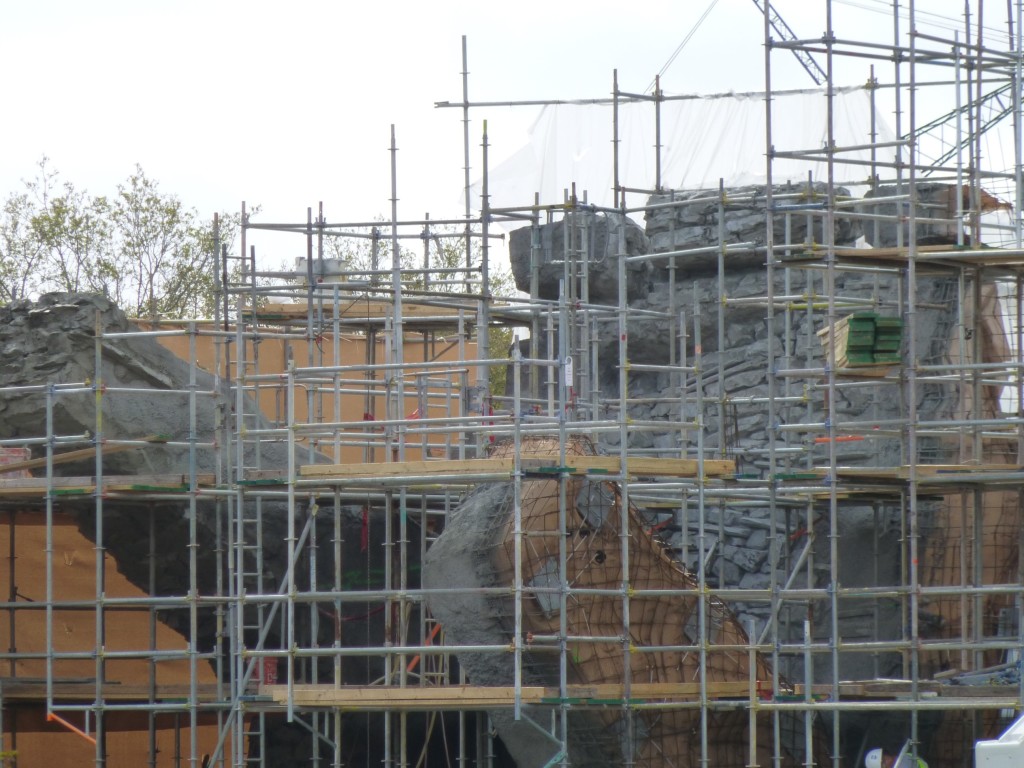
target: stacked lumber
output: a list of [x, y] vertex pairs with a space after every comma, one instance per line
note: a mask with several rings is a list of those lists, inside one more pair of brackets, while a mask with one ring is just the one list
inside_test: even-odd
[[902, 343], [902, 319], [895, 317], [885, 317], [873, 312], [856, 312], [817, 332], [830, 364], [837, 368], [849, 368], [899, 364], [901, 360], [900, 351]]

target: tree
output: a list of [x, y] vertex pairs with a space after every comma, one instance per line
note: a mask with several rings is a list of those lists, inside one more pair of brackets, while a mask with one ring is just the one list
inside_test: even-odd
[[[34, 179], [23, 182], [25, 190], [10, 194], [0, 211], [0, 301], [9, 301], [49, 291], [90, 291], [107, 296], [131, 316], [211, 317], [214, 313], [218, 241], [211, 221], [203, 221], [175, 195], [165, 193], [138, 165], [111, 197], [93, 196], [64, 180], [43, 156]], [[420, 236], [422, 252], [400, 246], [401, 278], [405, 290], [447, 294], [480, 293], [480, 238], [473, 239], [467, 271], [465, 234], [457, 226], [425, 227]], [[359, 237], [325, 237], [325, 257], [341, 259], [353, 279], [367, 282], [372, 296], [374, 283], [386, 289], [391, 283], [392, 242], [386, 221]], [[490, 269], [489, 295], [508, 295], [514, 284], [507, 269]], [[510, 329], [493, 325], [488, 332], [492, 355], [506, 353], [513, 337]], [[220, 215], [220, 243], [234, 244], [241, 225], [240, 214]], [[492, 393], [504, 393], [504, 369], [492, 369]], [[239, 267], [230, 269], [232, 282], [239, 280]]]
[[[118, 193], [111, 207], [111, 224], [120, 246], [121, 266], [131, 265], [133, 277], [130, 283], [129, 304], [138, 315], [156, 314], [177, 308], [184, 282], [204, 265], [210, 266], [212, 253], [205, 259], [201, 248], [193, 242], [194, 214], [183, 206], [177, 196], [161, 194], [156, 183], [148, 178], [137, 165], [136, 169], [126, 182], [118, 186]], [[167, 306], [167, 288], [174, 300]]]
[[[228, 214], [221, 212], [218, 216], [219, 232], [215, 230], [213, 221], [193, 221], [182, 259], [176, 262], [172, 276], [165, 285], [161, 302], [161, 311], [172, 316], [181, 317], [212, 317], [217, 300], [215, 267], [217, 259], [218, 248], [226, 244], [229, 258], [241, 227], [241, 213]], [[230, 270], [232, 282], [237, 282], [242, 268], [236, 263]], [[257, 205], [249, 211], [254, 214], [260, 210]]]
[[74, 189], [72, 185], [66, 183], [63, 194], [47, 199], [45, 205], [32, 216], [32, 226], [44, 252], [45, 276], [59, 290], [70, 292], [88, 291], [106, 293], [105, 284], [111, 270], [109, 249], [110, 241], [109, 223], [107, 219], [108, 207], [104, 198], [87, 199], [84, 194]]
[[[24, 182], [24, 191], [10, 194], [0, 211], [0, 301], [8, 301], [49, 291], [84, 291], [104, 294], [129, 314], [150, 316], [160, 314], [178, 317], [211, 316], [214, 306], [214, 269], [216, 248], [212, 222], [204, 222], [175, 196], [164, 193], [139, 165], [111, 198], [90, 195], [62, 179], [43, 157], [36, 178]], [[221, 216], [221, 242], [233, 243], [238, 230], [239, 215]]]
[[44, 250], [32, 225], [33, 206], [27, 193], [12, 193], [4, 203], [0, 220], [0, 301], [7, 302], [24, 298], [38, 291], [42, 283], [38, 267], [43, 255]]
[[[37, 255], [32, 267], [37, 285], [46, 289], [72, 292], [83, 291], [96, 291], [97, 268], [109, 243], [109, 228], [107, 224], [107, 207], [104, 198], [90, 199], [70, 183], [61, 180], [58, 172], [50, 166], [48, 158], [44, 157], [37, 164], [39, 169], [36, 178], [23, 183], [27, 192], [20, 196], [23, 201], [22, 215], [27, 218], [32, 248]], [[15, 195], [8, 199], [12, 201], [20, 197]]]

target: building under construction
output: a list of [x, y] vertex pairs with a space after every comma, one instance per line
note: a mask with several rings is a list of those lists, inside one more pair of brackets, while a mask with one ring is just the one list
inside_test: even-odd
[[[607, 101], [548, 105], [550, 125], [589, 124], [605, 157], [591, 177], [549, 172], [523, 200], [513, 194], [541, 177], [521, 162], [489, 168], [487, 136], [466, 138], [464, 165], [481, 169], [461, 217], [399, 220], [395, 180], [390, 222], [334, 222], [313, 208], [303, 222], [267, 223], [244, 212], [239, 256], [220, 250], [217, 316], [193, 321], [130, 321], [101, 297], [53, 295], [0, 308], [1, 532], [9, 545], [0, 628], [7, 640], [0, 677], [0, 757], [10, 765], [291, 766], [716, 766], [860, 766], [870, 749], [919, 754], [933, 768], [974, 766], [976, 742], [997, 738], [1024, 708], [1021, 546], [1024, 428], [1022, 363], [1022, 3], [970, 3], [944, 34], [923, 29], [914, 3], [897, 3], [875, 39], [847, 39], [823, 1], [824, 35], [799, 40], [764, 1], [764, 93], [701, 98], [615, 92]], [[723, 117], [743, 130], [725, 148], [737, 172], [695, 181], [673, 131]], [[796, 55], [818, 87], [777, 90], [772, 66]], [[296, 267], [271, 271], [260, 250], [265, 237], [287, 243]], [[517, 291], [496, 292], [491, 267], [509, 254]], [[835, 74], [864, 67], [853, 87]], [[556, 157], [539, 154], [536, 167], [560, 168]], [[438, 105], [462, 110], [468, 127], [476, 104]], [[604, 174], [611, 189], [585, 186]]]

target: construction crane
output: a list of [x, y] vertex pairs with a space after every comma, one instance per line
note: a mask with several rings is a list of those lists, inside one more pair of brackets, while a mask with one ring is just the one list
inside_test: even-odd
[[[767, 5], [770, 25], [783, 40], [792, 42], [798, 39], [789, 26], [770, 4], [769, 0], [753, 0], [754, 4], [760, 11], [763, 18]], [[719, 0], [711, 0], [710, 4], [659, 72], [654, 81], [648, 86], [647, 91], [653, 91], [657, 84], [658, 78], [664, 75], [679, 54], [711, 12]], [[808, 52], [793, 48], [792, 52], [817, 85], [821, 86], [827, 79], [827, 75]]]
[[[919, 143], [922, 137], [939, 134], [959, 117], [979, 107], [985, 114], [977, 131], [984, 134], [1013, 112], [1012, 105], [1008, 100], [1012, 86], [1006, 84], [968, 103], [916, 128], [912, 134]], [[782, 41], [794, 42], [799, 39], [782, 17], [772, 6], [770, 0], [752, 0], [763, 17], [767, 9], [769, 25]], [[827, 79], [827, 74], [808, 51], [795, 47], [791, 51], [817, 86], [823, 85]], [[945, 171], [944, 166], [969, 144], [971, 137], [961, 139], [941, 154], [924, 174]], [[908, 134], [901, 137], [902, 141], [911, 138]]]
[[[962, 136], [939, 156], [930, 162], [929, 167], [923, 170], [924, 175], [947, 172], [946, 164], [954, 160], [959, 153], [969, 147], [970, 143], [979, 135], [983, 135], [992, 129], [1001, 121], [1013, 113], [1012, 94], [1012, 84], [1008, 83], [997, 87], [991, 91], [923, 125], [917, 127], [913, 134], [919, 144], [922, 137], [930, 135], [940, 135], [942, 131], [955, 123], [956, 119], [978, 109], [979, 125], [973, 134]], [[905, 141], [911, 134], [907, 134], [900, 138]]]
[[[770, 0], [752, 0], [763, 16], [767, 10], [769, 25], [781, 39], [788, 42], [799, 40], [796, 35], [785, 21], [771, 5]], [[791, 51], [817, 86], [823, 85], [828, 80], [825, 72], [809, 52], [794, 47]]]

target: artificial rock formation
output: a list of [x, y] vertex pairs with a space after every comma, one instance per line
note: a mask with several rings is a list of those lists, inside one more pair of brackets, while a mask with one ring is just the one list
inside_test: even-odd
[[[46, 437], [46, 398], [43, 389], [17, 391], [8, 388], [79, 384], [75, 391], [58, 391], [52, 398], [52, 430], [55, 437], [79, 436], [87, 445], [97, 430], [95, 381], [99, 378], [108, 391], [102, 395], [101, 437], [108, 440], [137, 440], [157, 434], [163, 440], [183, 442], [189, 440], [188, 395], [116, 394], [115, 389], [179, 391], [188, 387], [189, 367], [150, 337], [106, 339], [100, 347], [100, 374], [96, 370], [96, 331], [121, 334], [132, 329], [125, 315], [110, 302], [99, 296], [78, 294], [48, 294], [35, 301], [16, 301], [0, 308], [0, 439]], [[129, 578], [144, 589], [148, 587], [148, 531], [148, 517], [123, 504], [110, 504], [105, 511], [106, 545]], [[162, 543], [157, 571], [157, 591], [162, 594], [180, 594], [188, 583], [188, 533], [179, 504], [144, 505], [158, 510]], [[157, 442], [142, 448], [112, 453], [103, 459], [104, 475], [189, 476], [188, 448]], [[213, 424], [215, 419], [212, 376], [197, 370], [197, 423]], [[56, 465], [55, 474], [66, 476], [91, 476], [97, 471], [94, 458]], [[198, 472], [213, 472], [214, 461], [210, 451], [198, 451], [196, 465]], [[211, 545], [199, 552], [202, 573], [212, 579]], [[79, 518], [83, 533], [93, 535], [92, 515], [85, 513]], [[199, 532], [212, 543], [214, 525], [203, 525], [210, 517], [204, 514]], [[83, 446], [55, 446], [55, 453]], [[36, 445], [35, 455], [43, 455], [44, 446]]]
[[[739, 473], [762, 474], [769, 470], [765, 451], [770, 424], [765, 403], [743, 403], [739, 400], [768, 395], [770, 343], [777, 368], [823, 367], [826, 359], [815, 333], [823, 327], [820, 311], [813, 314], [802, 307], [776, 319], [773, 338], [768, 338], [764, 253], [751, 249], [724, 256], [724, 275], [719, 279], [716, 254], [678, 256], [671, 271], [667, 259], [655, 260], [637, 299], [629, 302], [632, 312], [627, 324], [628, 361], [666, 365], [682, 339], [692, 361], [698, 322], [701, 337], [703, 397], [722, 401], [704, 407], [704, 447], [735, 460]], [[727, 189], [723, 204], [717, 189], [680, 192], [653, 197], [651, 203], [682, 202], [673, 208], [654, 207], [647, 219], [648, 240], [660, 250], [705, 248], [717, 244], [720, 232], [728, 243], [764, 244], [764, 188]], [[711, 562], [712, 583], [756, 589], [768, 589], [772, 565], [767, 556], [767, 543], [772, 536], [766, 512], [747, 510], [742, 514], [712, 509], [708, 544], [719, 554]], [[678, 402], [683, 380], [669, 372], [635, 372], [629, 375], [629, 398], [645, 401], [630, 405], [629, 416], [637, 422], [693, 422], [694, 404]], [[956, 315], [951, 300], [956, 286], [949, 280], [937, 280], [919, 289], [920, 304], [917, 345], [922, 361], [942, 359]], [[881, 385], [882, 397], [867, 388], [845, 388], [837, 394], [831, 417], [844, 420], [896, 418], [899, 414], [898, 379]], [[839, 463], [890, 466], [902, 463], [898, 437], [838, 444]], [[628, 448], [671, 456], [692, 452], [694, 433], [668, 429], [663, 433], [631, 429]], [[824, 294], [824, 278], [810, 270], [775, 270], [774, 292], [795, 304]], [[597, 385], [606, 399], [619, 395], [618, 337], [606, 332], [597, 339]], [[897, 303], [893, 286], [876, 286], [873, 277], [847, 274], [837, 276], [836, 294], [852, 301]], [[873, 538], [861, 529], [872, 524], [871, 510], [862, 508], [843, 516], [851, 545], [871, 547]], [[777, 241], [785, 234], [798, 243], [808, 238], [807, 216], [778, 214], [774, 223]], [[826, 414], [792, 402], [779, 407], [775, 418], [782, 423], [822, 421]], [[956, 398], [935, 389], [919, 405], [921, 419], [952, 412]], [[781, 186], [772, 190], [783, 204], [818, 203], [823, 190], [819, 185], [806, 192], [799, 187]], [[837, 245], [852, 246], [861, 234], [860, 226], [839, 217], [830, 236]], [[768, 617], [768, 606], [737, 604], [743, 626], [750, 618], [762, 626]], [[780, 446], [801, 449], [821, 464], [823, 447], [792, 443], [786, 435], [779, 435]], [[601, 433], [601, 450], [618, 452], [619, 433]], [[676, 328], [665, 315], [671, 306], [686, 313], [686, 328]], [[795, 395], [803, 392], [798, 383], [778, 380], [776, 395]], [[787, 539], [794, 559], [809, 540], [806, 536]], [[857, 584], [867, 575], [858, 569], [844, 576], [844, 583]], [[809, 229], [813, 243], [826, 239], [819, 222]], [[684, 564], [694, 568], [697, 552], [680, 553]], [[887, 565], [898, 562], [895, 546], [882, 557]], [[513, 262], [530, 258], [513, 244]], [[849, 626], [857, 627], [860, 617], [851, 614]], [[883, 572], [883, 578], [897, 578], [896, 570]], [[671, 545], [682, 545], [678, 533]], [[866, 660], [850, 657], [851, 665]], [[798, 676], [802, 669], [786, 670]]]
[[[54, 437], [80, 436], [78, 442], [56, 444], [55, 454], [90, 445], [97, 429], [95, 381], [101, 380], [102, 437], [107, 441], [132, 440], [159, 434], [160, 441], [103, 456], [103, 474], [187, 481], [191, 468], [189, 390], [194, 379], [196, 440], [208, 444], [220, 438], [214, 428], [230, 418], [234, 397], [223, 381], [172, 354], [151, 335], [131, 333], [139, 330], [115, 305], [99, 295], [47, 294], [34, 301], [16, 301], [0, 308], [0, 439], [11, 440], [46, 437], [46, 385], [80, 385], [69, 390], [56, 391], [52, 399], [52, 430]], [[183, 494], [180, 501], [125, 497], [105, 499], [103, 509], [104, 547], [116, 559], [120, 571], [139, 588], [150, 591], [150, 525], [155, 526], [155, 595], [186, 596], [190, 582], [189, 503]], [[385, 528], [379, 512], [346, 505], [340, 519], [347, 571], [343, 575], [348, 589], [378, 589], [387, 549], [381, 545]], [[202, 496], [196, 503], [196, 582], [200, 595], [216, 595], [217, 577], [218, 518], [223, 532], [230, 521], [225, 506]], [[252, 591], [276, 591], [287, 568], [287, 507], [279, 500], [263, 499], [261, 508], [264, 585], [246, 582]], [[320, 644], [330, 645], [339, 626], [343, 644], [359, 646], [383, 642], [383, 611], [359, 609], [334, 620], [319, 621]], [[284, 727], [270, 727], [267, 734], [268, 763], [278, 765], [308, 764], [308, 733], [293, 741]], [[346, 719], [346, 759], [358, 762], [379, 758], [379, 733], [368, 746], [366, 718], [353, 717]], [[56, 510], [73, 514], [86, 538], [95, 538], [96, 519], [92, 495], [57, 496]], [[367, 683], [383, 674], [383, 661], [345, 657], [342, 674], [347, 683]], [[207, 654], [215, 649], [218, 620], [213, 605], [199, 611], [198, 650]], [[287, 444], [264, 439], [259, 446], [262, 469], [287, 469]], [[335, 582], [328, 557], [320, 558], [317, 584], [310, 584], [305, 555], [296, 573], [300, 588], [327, 589]], [[97, 471], [94, 458], [54, 466], [55, 475], [92, 477]], [[190, 631], [188, 610], [162, 610], [160, 618], [187, 637]], [[198, 447], [193, 464], [197, 473], [213, 473], [217, 466], [216, 450]], [[308, 646], [313, 630], [307, 612], [297, 612], [297, 641]], [[319, 515], [319, 541], [328, 541], [335, 535], [329, 515]], [[282, 648], [278, 623], [271, 626], [265, 648]], [[331, 664], [320, 664], [318, 683], [333, 675]], [[310, 671], [301, 664], [296, 667], [301, 680], [313, 682]], [[252, 628], [243, 641], [253, 649], [259, 628]], [[97, 376], [97, 329], [106, 335], [99, 347], [100, 368]], [[297, 531], [306, 521], [306, 507], [297, 510]], [[255, 465], [253, 446], [246, 449], [245, 465]], [[248, 426], [270, 426], [257, 416]], [[46, 446], [34, 444], [34, 455], [42, 456]], [[243, 515], [251, 521], [254, 511], [247, 507]], [[247, 413], [257, 410], [250, 402]]]
[[[891, 377], [862, 386], [848, 378], [825, 409], [813, 400], [801, 401], [803, 379], [777, 377], [775, 423], [770, 423], [764, 402], [772, 369], [822, 369], [828, 362], [816, 333], [824, 328], [823, 305], [829, 290], [823, 272], [794, 268], [789, 254], [774, 268], [775, 334], [770, 337], [766, 305], [765, 226], [764, 188], [669, 192], [652, 198], [645, 232], [653, 251], [707, 248], [721, 242], [739, 249], [722, 256], [722, 277], [716, 252], [653, 260], [641, 286], [629, 285], [628, 360], [668, 365], [671, 351], [682, 347], [692, 361], [698, 330], [701, 338], [705, 449], [736, 460], [738, 472], [763, 478], [769, 470], [766, 450], [769, 431], [779, 425], [836, 420], [869, 424], [897, 420], [905, 414], [904, 385], [895, 366]], [[711, 584], [744, 589], [768, 589], [772, 575], [769, 542], [781, 542], [778, 582], [816, 588], [827, 574], [827, 516], [785, 515], [772, 530], [766, 509], [713, 507], [706, 510]], [[982, 285], [979, 310], [970, 302], [960, 310], [955, 278], [938, 273], [919, 276], [913, 350], [920, 364], [1002, 359], [1000, 308], [992, 291]], [[838, 532], [842, 557], [836, 565], [838, 582], [847, 587], [900, 584], [899, 509], [895, 503], [870, 504], [843, 500]], [[774, 241], [793, 243], [792, 253], [830, 241], [850, 248], [863, 236], [870, 247], [889, 247], [908, 240], [910, 230], [835, 216], [835, 230], [823, 232], [821, 218], [786, 211], [787, 207], [822, 205], [823, 186], [775, 188]], [[953, 505], [922, 498], [918, 513], [923, 537], [922, 583], [959, 584], [962, 535], [975, 524], [962, 499]], [[1017, 569], [1018, 503], [1014, 491], [984, 493], [985, 548], [976, 555], [984, 562], [984, 583], [1012, 583]], [[695, 406], [677, 401], [683, 382], [678, 374], [633, 370], [628, 379], [631, 418], [637, 422], [693, 422]], [[973, 405], [971, 385], [918, 383], [915, 393], [918, 419], [927, 421], [978, 414], [989, 418], [1000, 415], [998, 388], [981, 386], [981, 404]], [[851, 641], [900, 638], [902, 626], [897, 603], [838, 600], [841, 638]], [[917, 188], [918, 241], [927, 244], [956, 243], [956, 188], [927, 183]], [[837, 269], [831, 291], [840, 303], [899, 317], [898, 281]], [[982, 606], [983, 615], [961, 618], [959, 599], [936, 599], [924, 606], [935, 622], [922, 624], [923, 637], [958, 636], [962, 620], [984, 622], [984, 636], [996, 635], [1004, 604], [995, 598]], [[889, 467], [907, 463], [898, 434], [870, 434], [835, 446], [838, 464]], [[692, 453], [694, 432], [677, 428], [660, 433], [630, 429], [628, 449], [669, 456]], [[840, 654], [841, 675], [852, 679], [903, 674], [899, 655]], [[828, 463], [827, 447], [777, 431], [777, 445], [786, 452], [774, 471]], [[619, 395], [618, 337], [608, 332], [597, 341], [597, 385], [606, 399]], [[875, 732], [883, 741], [888, 727], [905, 730], [902, 720], [844, 717], [844, 744]], [[965, 460], [958, 447], [919, 434], [917, 462], [950, 463]], [[690, 535], [673, 534], [665, 538], [685, 565], [693, 567], [699, 554], [693, 547], [696, 520], [682, 520]], [[800, 643], [804, 611], [794, 604], [779, 615], [783, 639]], [[769, 618], [767, 603], [733, 603], [743, 627], [751, 620], [760, 629]], [[832, 619], [828, 604], [815, 605], [812, 633], [817, 642], [828, 643]], [[816, 575], [788, 572], [784, 564], [795, 562], [805, 551], [813, 554]], [[965, 336], [983, 339], [977, 347], [961, 351], [955, 344], [960, 314], [966, 323]], [[859, 212], [895, 214], [893, 203], [864, 200]], [[1016, 461], [998, 445], [989, 443], [984, 461]], [[800, 681], [803, 666], [796, 657], [783, 660], [783, 673]], [[619, 451], [618, 432], [601, 434], [601, 449]], [[686, 329], [674, 328], [669, 308], [686, 313]], [[937, 671], [955, 660], [929, 659], [926, 670]], [[1003, 207], [999, 201], [982, 194], [981, 210]], [[512, 259], [527, 263], [530, 253], [514, 247]], [[543, 234], [532, 239], [523, 234], [518, 243], [545, 242]], [[945, 745], [925, 752], [930, 755], [952, 751]], [[897, 190], [879, 189], [875, 196], [886, 197]], [[837, 309], [837, 318], [853, 310]], [[905, 333], [904, 352], [912, 343]]]
[[[198, 367], [191, 373], [189, 364], [161, 346], [153, 336], [140, 335], [104, 337], [99, 352], [100, 370], [96, 371], [96, 333], [125, 334], [136, 329], [116, 306], [97, 294], [46, 294], [37, 301], [16, 301], [0, 308], [0, 388], [80, 384], [79, 390], [53, 397], [53, 433], [58, 436], [93, 435], [97, 429], [95, 381], [103, 383], [101, 429], [106, 440], [132, 440], [154, 435], [179, 444], [190, 438], [189, 401], [190, 376], [195, 379], [197, 439], [213, 437], [213, 426], [224, 421], [217, 412], [229, 398], [226, 390], [211, 374]], [[144, 450], [115, 453], [104, 459], [105, 474], [187, 474], [190, 470], [188, 447], [157, 442]], [[45, 400], [39, 392], [5, 392], [0, 397], [0, 438], [37, 437], [45, 434]], [[208, 448], [197, 450], [195, 468], [199, 472], [213, 472], [217, 461], [214, 452]], [[286, 465], [284, 445], [268, 444], [260, 447], [269, 464]], [[89, 460], [76, 464], [62, 465], [61, 474], [91, 474], [94, 464]]]
[[[582, 211], [572, 216], [536, 230], [525, 228], [514, 230], [510, 236], [510, 258], [513, 276], [520, 290], [529, 291], [532, 269], [537, 269], [538, 298], [552, 300], [559, 299], [559, 285], [564, 281], [566, 263], [586, 266], [588, 299], [594, 303], [615, 304], [618, 300], [618, 254], [620, 250], [630, 256], [649, 252], [649, 241], [643, 230], [629, 218], [618, 214], [597, 215], [588, 211]], [[646, 295], [651, 268], [645, 261], [628, 264], [627, 299], [632, 302]], [[574, 293], [573, 298], [581, 298], [580, 293]], [[570, 271], [571, 278], [579, 276]]]
[[[520, 498], [523, 536], [522, 582], [524, 586], [522, 632], [527, 645], [523, 660], [525, 684], [558, 686], [559, 648], [547, 639], [558, 635], [563, 612], [569, 638], [568, 683], [621, 684], [627, 677], [636, 683], [692, 683], [700, 678], [701, 663], [712, 692], [717, 683], [772, 679], [767, 663], [759, 655], [751, 672], [748, 653], [733, 650], [747, 643], [743, 629], [722, 602], [709, 598], [701, 605], [696, 579], [667, 554], [632, 507], [624, 511], [616, 483], [577, 477], [565, 480], [569, 502], [563, 536], [559, 512], [559, 480], [534, 478], [524, 480]], [[426, 554], [423, 585], [445, 591], [429, 597], [430, 610], [446, 629], [448, 640], [458, 645], [508, 645], [514, 636], [514, 601], [507, 595], [486, 597], [475, 591], [482, 587], [507, 587], [513, 584], [515, 549], [512, 482], [482, 485], [452, 513], [444, 533]], [[630, 765], [657, 768], [696, 764], [701, 750], [699, 709], [675, 709], [631, 712], [613, 705], [601, 710], [569, 712], [569, 764], [590, 767]], [[746, 711], [714, 711], [708, 722], [711, 762], [721, 768], [741, 768], [749, 763]], [[547, 765], [558, 754], [557, 745], [538, 737], [538, 728], [499, 711], [490, 715], [507, 748], [520, 766]], [[465, 653], [458, 656], [474, 685], [512, 685], [514, 660], [509, 653]], [[622, 596], [593, 592], [619, 589], [627, 567], [631, 589], [692, 591], [691, 595], [636, 595], [629, 599], [629, 638], [620, 639], [624, 618]], [[558, 440], [534, 437], [521, 444], [522, 456], [558, 458]], [[771, 735], [768, 717], [761, 718], [757, 756], [762, 765], [771, 762]], [[563, 538], [566, 581], [585, 594], [574, 594], [561, 606], [558, 586]], [[594, 448], [583, 438], [574, 438], [569, 451], [577, 456], [591, 454]], [[797, 748], [779, 765], [796, 766], [804, 762]], [[548, 723], [549, 710], [525, 712], [536, 723]], [[703, 659], [698, 649], [702, 621], [709, 644]], [[511, 442], [496, 446], [494, 456], [511, 456]], [[693, 646], [689, 651], [642, 650], [670, 646]], [[629, 551], [623, 552], [624, 527]], [[787, 744], [802, 745], [799, 735]]]

